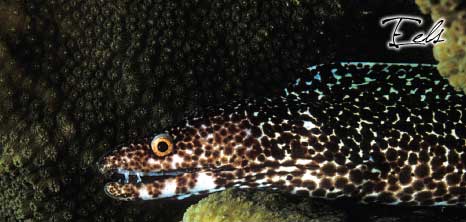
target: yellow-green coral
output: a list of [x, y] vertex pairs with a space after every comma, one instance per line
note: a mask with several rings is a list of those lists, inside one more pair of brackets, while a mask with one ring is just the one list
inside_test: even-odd
[[442, 0], [438, 1], [424, 0], [415, 0], [423, 13], [430, 13], [433, 20], [437, 20], [443, 17], [446, 21], [447, 27], [443, 36], [446, 40], [444, 43], [436, 44], [433, 50], [435, 59], [439, 62], [438, 69], [440, 74], [449, 80], [450, 84], [457, 90], [461, 90], [466, 93], [466, 4], [461, 0]]
[[310, 200], [307, 198], [302, 198], [298, 201], [292, 199], [279, 193], [274, 192], [260, 191], [259, 192], [234, 190], [230, 189], [223, 192], [212, 194], [198, 203], [188, 208], [183, 218], [183, 222], [239, 222], [243, 221], [266, 222], [282, 222], [317, 221], [335, 222], [344, 220], [345, 214], [341, 211], [332, 208], [325, 204], [320, 200]]

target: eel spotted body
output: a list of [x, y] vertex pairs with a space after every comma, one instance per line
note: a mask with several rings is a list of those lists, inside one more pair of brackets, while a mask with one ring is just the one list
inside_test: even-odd
[[283, 94], [274, 98], [255, 99], [232, 102], [185, 121], [178, 126], [167, 130], [156, 136], [117, 149], [102, 157], [99, 163], [100, 172], [107, 174], [118, 175], [125, 178], [107, 183], [104, 189], [109, 196], [122, 200], [173, 198], [181, 199], [193, 195], [214, 192], [228, 187], [277, 189], [296, 194], [332, 199], [342, 197], [351, 197], [365, 203], [416, 205], [466, 205], [466, 100], [464, 95], [454, 91], [444, 79], [439, 76], [434, 65], [383, 63], [335, 63], [310, 67], [308, 73], [284, 90]]

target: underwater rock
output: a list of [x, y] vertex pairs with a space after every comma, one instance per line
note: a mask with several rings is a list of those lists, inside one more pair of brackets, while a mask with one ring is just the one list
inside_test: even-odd
[[212, 194], [193, 205], [188, 208], [183, 217], [183, 222], [223, 222], [244, 221], [267, 222], [298, 222], [303, 221], [326, 222], [337, 222], [344, 221], [346, 217], [346, 213], [327, 204], [322, 200], [306, 198], [300, 198], [296, 199], [289, 196], [286, 196], [282, 193], [267, 191], [249, 191], [229, 189], [222, 192]]
[[440, 44], [436, 44], [433, 49], [435, 59], [439, 62], [438, 67], [439, 73], [443, 76], [448, 79], [450, 83], [455, 89], [466, 93], [466, 4], [460, 0], [443, 0], [439, 1], [421, 0], [415, 0], [423, 13], [430, 13], [433, 20], [437, 20], [443, 17], [446, 21], [446, 29], [444, 35], [446, 41]]

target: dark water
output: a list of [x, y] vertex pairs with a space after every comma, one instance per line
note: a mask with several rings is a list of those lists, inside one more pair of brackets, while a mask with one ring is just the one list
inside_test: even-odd
[[[407, 15], [420, 17], [425, 21], [420, 27], [413, 23], [404, 23], [402, 31], [404, 36], [401, 39], [409, 37], [419, 31], [427, 31], [431, 26], [433, 22], [429, 15], [425, 15], [420, 12], [413, 1], [393, 1], [381, 3], [376, 1], [357, 1], [360, 3], [348, 5], [350, 11], [347, 19], [340, 24], [333, 27], [335, 35], [348, 35], [348, 39], [343, 39], [337, 43], [341, 46], [337, 48], [336, 56], [336, 60], [392, 62], [434, 63], [436, 63], [432, 54], [432, 47], [426, 47], [406, 48], [396, 51], [387, 49], [387, 43], [391, 37], [392, 26], [387, 26], [383, 27], [378, 23], [384, 16], [401, 15]], [[353, 30], [345, 30], [345, 27], [353, 27], [355, 24], [357, 28]]]

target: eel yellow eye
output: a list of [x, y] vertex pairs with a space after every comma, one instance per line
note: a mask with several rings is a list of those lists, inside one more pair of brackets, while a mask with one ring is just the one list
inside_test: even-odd
[[173, 149], [173, 141], [171, 137], [167, 134], [162, 134], [155, 136], [153, 140], [151, 142], [151, 148], [154, 154], [160, 157], [163, 157], [168, 155], [172, 153]]

